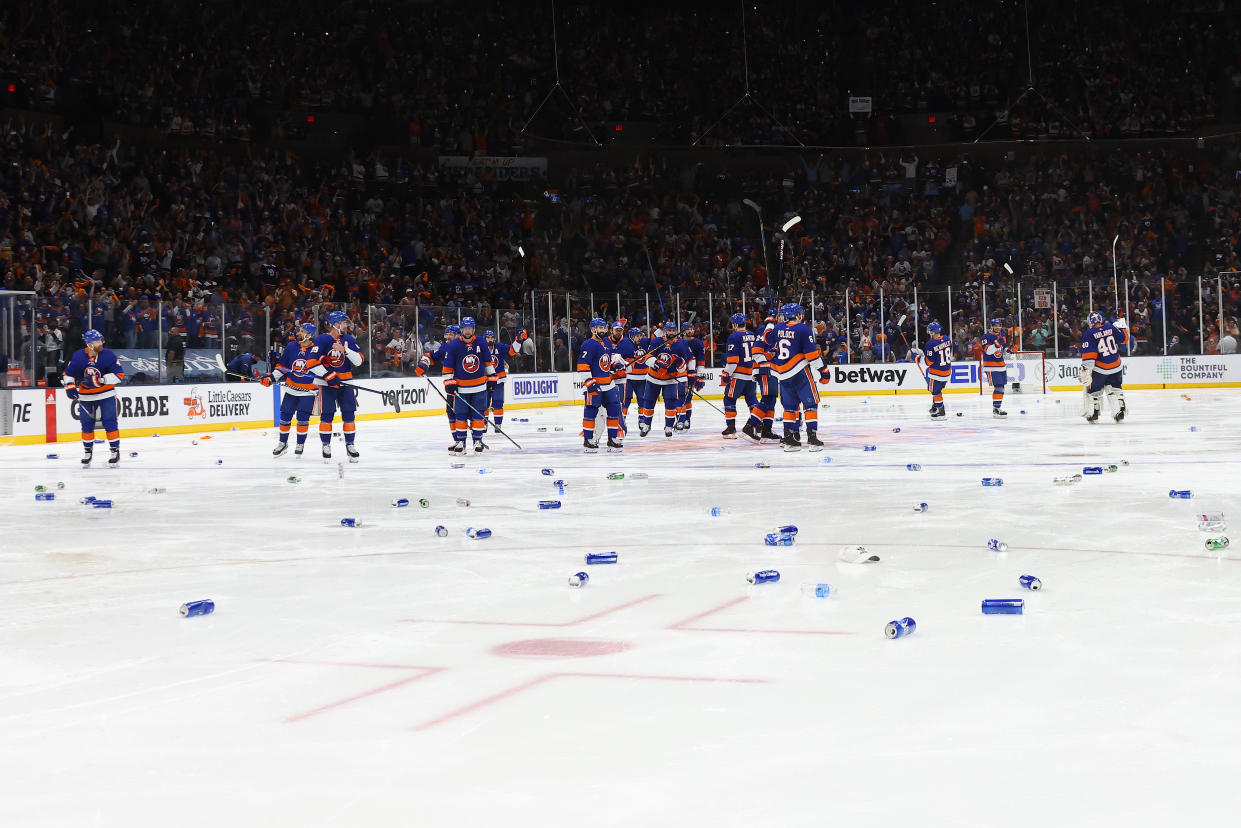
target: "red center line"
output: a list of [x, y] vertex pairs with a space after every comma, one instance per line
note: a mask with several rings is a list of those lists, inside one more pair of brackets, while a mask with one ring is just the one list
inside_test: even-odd
[[286, 717], [283, 722], [287, 724], [303, 720], [363, 699], [368, 698], [429, 677], [445, 671], [448, 668], [411, 665], [371, 664], [344, 662], [306, 661], [290, 659], [272, 659], [271, 662], [309, 665], [412, 670], [421, 671], [415, 674], [345, 698], [333, 701], [312, 709]]
[[652, 594], [627, 603], [594, 613], [572, 621], [562, 622], [507, 621], [499, 620], [447, 619], [431, 619], [417, 618], [401, 619], [402, 622], [507, 626], [536, 627], [567, 627], [576, 626], [643, 603], [662, 596], [658, 594]]
[[670, 625], [667, 629], [683, 631], [736, 633], [782, 634], [801, 635], [854, 635], [852, 631], [812, 630], [780, 629], [740, 628], [715, 628], [688, 626], [692, 623], [713, 615], [750, 600], [744, 596], [732, 600], [711, 609]]
[[513, 686], [494, 694], [413, 726], [413, 731], [425, 731], [443, 723], [475, 711], [516, 695], [553, 679], [566, 678], [597, 678], [627, 680], [726, 683], [737, 684], [761, 684], [768, 683], [767, 679], [734, 678], [699, 676], [666, 676], [635, 674], [592, 673], [546, 673], [545, 674], [518, 685]]

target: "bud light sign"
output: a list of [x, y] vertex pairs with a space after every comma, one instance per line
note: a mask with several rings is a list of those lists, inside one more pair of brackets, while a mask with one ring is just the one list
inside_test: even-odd
[[517, 401], [553, 400], [558, 399], [560, 378], [556, 374], [539, 375], [523, 375], [511, 377], [508, 381], [509, 385], [510, 399]]

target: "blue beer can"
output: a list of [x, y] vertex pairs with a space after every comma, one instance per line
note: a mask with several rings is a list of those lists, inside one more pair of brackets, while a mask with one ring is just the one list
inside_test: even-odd
[[180, 606], [180, 614], [184, 617], [192, 617], [210, 614], [214, 611], [215, 607], [213, 600], [207, 599], [188, 602]]
[[778, 582], [780, 579], [780, 573], [775, 570], [763, 570], [747, 574], [747, 581], [752, 584], [758, 584], [772, 582]]
[[916, 621], [910, 617], [906, 617], [901, 619], [888, 622], [885, 626], [885, 636], [890, 639], [895, 639], [913, 634], [916, 629]]

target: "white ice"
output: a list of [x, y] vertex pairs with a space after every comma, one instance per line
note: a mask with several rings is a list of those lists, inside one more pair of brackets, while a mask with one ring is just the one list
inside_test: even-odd
[[[723, 418], [700, 401], [689, 436], [630, 438], [624, 456], [580, 453], [578, 409], [509, 410], [509, 426], [524, 452], [491, 435], [493, 450], [452, 470], [442, 417], [359, 424], [360, 464], [323, 464], [314, 432], [305, 457], [270, 458], [274, 430], [126, 439], [121, 469], [78, 469], [78, 445], [0, 447], [0, 826], [162, 825], [1061, 826], [1235, 824], [1241, 799], [1241, 554], [1207, 552], [1194, 514], [1216, 510], [1241, 523], [1237, 391], [1129, 392], [1129, 419], [1088, 425], [1078, 415], [1081, 395], [1009, 396], [1007, 421], [993, 421], [986, 398], [950, 395], [947, 422], [929, 422], [924, 397], [832, 398], [820, 413], [826, 452], [793, 454], [718, 438]], [[1052, 477], [1124, 460], [1122, 470], [1056, 489]], [[981, 598], [1025, 598], [1024, 616], [982, 616]], [[782, 522], [801, 527], [795, 548], [765, 548], [762, 535]], [[839, 547], [863, 543], [883, 559], [872, 566], [838, 563]], [[884, 623], [908, 615], [918, 622], [913, 637], [886, 640]], [[217, 602], [213, 616], [183, 619], [178, 606], [205, 597]], [[619, 566], [584, 566], [585, 552], [617, 550]], [[567, 481], [561, 511], [538, 511], [537, 500], [558, 498], [552, 479]], [[837, 588], [831, 599], [805, 598], [799, 586], [821, 581]], [[778, 568], [780, 583], [749, 586], [747, 571]], [[65, 483], [52, 503], [34, 502], [34, 485]], [[83, 495], [113, 498], [111, 512], [79, 506]], [[649, 472], [649, 480], [607, 481], [610, 471]], [[1040, 576], [1044, 591], [1022, 591], [1018, 575]], [[566, 579], [588, 568], [590, 584], [573, 590]], [[491, 528], [490, 540], [467, 539], [467, 526]], [[1194, 500], [1170, 500], [1171, 489], [1193, 489]], [[982, 476], [1002, 476], [1003, 488], [981, 488]], [[989, 537], [1009, 543], [1007, 554], [987, 550]], [[340, 528], [341, 517], [361, 518], [361, 529]]]

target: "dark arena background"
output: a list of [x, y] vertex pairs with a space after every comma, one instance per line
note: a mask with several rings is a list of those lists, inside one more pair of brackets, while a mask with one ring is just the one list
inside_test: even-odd
[[1234, 823], [1241, 672], [1241, 560], [1227, 536], [1241, 509], [1241, 356], [1241, 10], [1224, 0], [904, 2], [291, 2], [18, 1], [0, 4], [0, 772], [0, 824], [7, 826], [779, 826], [1154, 826]]

